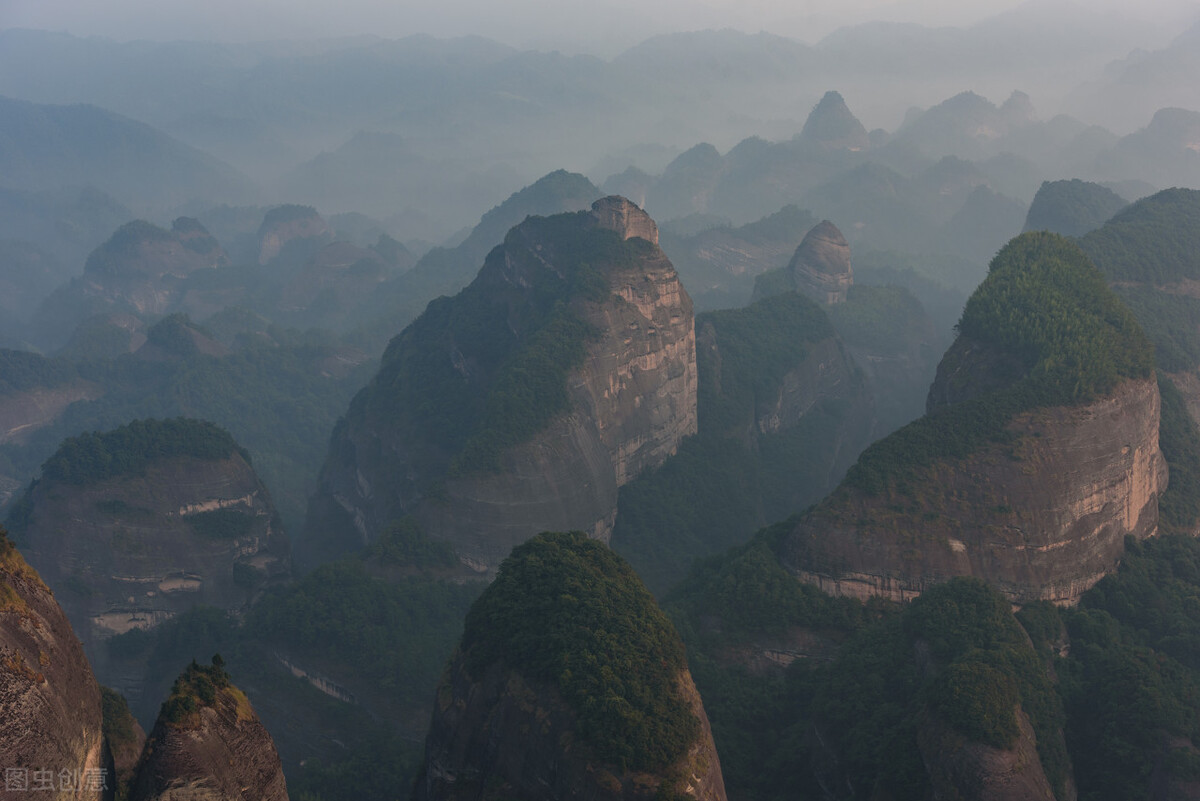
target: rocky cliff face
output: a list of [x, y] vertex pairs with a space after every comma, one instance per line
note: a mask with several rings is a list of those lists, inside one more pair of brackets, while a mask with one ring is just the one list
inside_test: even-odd
[[[989, 278], [966, 306], [960, 338], [943, 359], [929, 399], [929, 415], [870, 448], [837, 492], [798, 522], [781, 547], [781, 560], [796, 576], [834, 594], [908, 599], [956, 575], [981, 577], [1017, 603], [1035, 600], [1069, 603], [1118, 565], [1125, 536], [1148, 537], [1158, 530], [1158, 496], [1166, 488], [1167, 468], [1159, 447], [1160, 397], [1150, 369], [1149, 343], [1077, 248], [1051, 235], [1027, 235], [1012, 242], [995, 260]], [[1125, 370], [1126, 379], [1096, 384], [1097, 393], [1083, 402], [1069, 402], [1082, 383]], [[1077, 277], [1068, 281], [1040, 266], [1047, 256], [1074, 263]], [[1078, 372], [1051, 375], [1065, 352], [1078, 353]], [[993, 325], [989, 322], [1018, 308], [1038, 316], [1038, 324], [1015, 319]], [[1079, 305], [1044, 307], [1061, 291]], [[1018, 280], [1035, 289], [1023, 296], [1010, 290]], [[1061, 315], [1061, 334], [1055, 332], [1054, 315]]]
[[0, 736], [0, 762], [6, 770], [5, 798], [17, 798], [36, 791], [38, 796], [56, 799], [103, 799], [105, 786], [113, 787], [103, 748], [100, 690], [71, 626], [49, 589], [0, 530]]
[[832, 222], [825, 220], [810, 230], [795, 251], [788, 265], [781, 274], [763, 276], [763, 280], [756, 283], [754, 295], [755, 299], [780, 292], [794, 290], [806, 295], [818, 303], [828, 306], [846, 301], [848, 289], [854, 284], [849, 245], [840, 231]]
[[140, 471], [76, 480], [52, 473], [35, 482], [21, 502], [20, 542], [60, 599], [104, 683], [137, 700], [141, 691], [133, 670], [123, 671], [102, 644], [110, 637], [136, 629], [151, 629], [180, 613], [201, 604], [233, 610], [243, 608], [258, 586], [287, 571], [288, 545], [268, 493], [245, 458], [235, 450], [222, 457], [199, 458], [191, 455], [151, 457]]
[[[390, 346], [383, 371], [353, 404], [345, 424], [336, 432], [310, 517], [323, 529], [341, 525], [342, 549], [369, 541], [393, 520], [411, 513], [431, 537], [452, 542], [465, 563], [484, 571], [494, 568], [513, 546], [541, 530], [581, 529], [606, 539], [615, 517], [617, 488], [675, 451], [681, 438], [696, 431], [695, 338], [691, 302], [670, 262], [651, 240], [657, 230], [647, 214], [621, 198], [598, 201], [591, 212], [528, 221], [515, 229], [490, 256], [473, 285], [442, 307], [434, 306]], [[563, 284], [578, 280], [576, 269], [584, 270], [592, 283], [587, 291], [568, 290], [563, 300], [574, 321], [590, 333], [581, 340], [580, 357], [565, 374], [564, 411], [496, 453], [495, 470], [453, 469], [454, 450], [429, 440], [430, 425], [415, 422], [427, 400], [415, 393], [408, 402], [396, 388], [412, 379], [415, 357], [402, 355], [442, 317], [477, 302], [475, 317], [491, 316], [502, 329], [479, 331], [479, 341], [457, 321], [439, 336], [430, 370], [453, 370], [453, 393], [464, 392], [461, 403], [469, 406], [488, 396], [500, 366], [488, 352], [510, 336], [517, 353], [536, 335], [523, 330], [545, 293], [562, 292]], [[514, 411], [496, 419], [465, 414], [457, 425], [477, 428], [491, 420], [506, 426]], [[589, 236], [600, 251], [575, 252]], [[563, 390], [529, 388], [533, 397]]]
[[1158, 496], [1166, 485], [1166, 466], [1158, 446], [1159, 398], [1154, 380], [1129, 380], [1108, 396], [1081, 407], [1044, 409], [1019, 415], [1006, 428], [1007, 441], [934, 468], [929, 487], [911, 495], [900, 493], [874, 497], [848, 490], [803, 519], [790, 537], [783, 560], [797, 576], [837, 595], [907, 599], [955, 575], [982, 577], [1015, 602], [1040, 600], [1072, 604], [1085, 590], [1117, 567], [1126, 534], [1142, 538], [1157, 532]]
[[288, 795], [279, 757], [270, 735], [259, 721], [245, 695], [230, 683], [219, 667], [199, 667], [193, 663], [176, 684], [157, 721], [145, 748], [130, 795], [131, 801], [217, 801], [251, 799], [266, 801], [287, 801]]
[[820, 303], [831, 305], [845, 300], [847, 291], [854, 281], [850, 260], [850, 248], [844, 237], [834, 224], [826, 220], [811, 230], [797, 249], [788, 268], [793, 275], [798, 290]]

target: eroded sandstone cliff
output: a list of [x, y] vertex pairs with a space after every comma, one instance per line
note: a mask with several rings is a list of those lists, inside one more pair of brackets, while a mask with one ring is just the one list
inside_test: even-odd
[[959, 341], [945, 356], [929, 398], [930, 414], [870, 448], [835, 494], [801, 519], [780, 547], [781, 560], [796, 576], [834, 594], [908, 599], [955, 575], [984, 578], [1015, 602], [1042, 600], [1072, 604], [1084, 590], [1115, 569], [1128, 534], [1142, 539], [1158, 531], [1158, 496], [1166, 488], [1167, 469], [1158, 442], [1160, 398], [1150, 367], [1149, 343], [1079, 250], [1058, 236], [1027, 234], [1013, 241], [994, 261], [989, 278], [966, 306]]
[[103, 747], [100, 689], [68, 620], [49, 589], [0, 530], [0, 764], [5, 770], [4, 798], [17, 798], [32, 793], [38, 797], [58, 799], [100, 799], [109, 797], [104, 790], [113, 786]]
[[669, 260], [655, 244], [656, 228], [649, 216], [622, 198], [605, 198], [589, 212], [530, 219], [514, 229], [490, 255], [475, 282], [455, 298], [438, 300], [390, 346], [380, 373], [358, 397], [335, 434], [310, 515], [309, 539], [324, 538], [324, 550], [342, 550], [366, 544], [395, 519], [412, 514], [430, 536], [451, 542], [465, 563], [481, 571], [493, 570], [513, 546], [542, 530], [582, 529], [607, 539], [616, 513], [617, 488], [675, 451], [682, 438], [696, 431], [696, 346], [691, 302]]
[[192, 664], [176, 682], [147, 742], [130, 795], [131, 801], [230, 801], [248, 799], [259, 801], [287, 801], [288, 796], [280, 760], [270, 735], [259, 721], [245, 694], [229, 682], [217, 656], [212, 666], [206, 667]]

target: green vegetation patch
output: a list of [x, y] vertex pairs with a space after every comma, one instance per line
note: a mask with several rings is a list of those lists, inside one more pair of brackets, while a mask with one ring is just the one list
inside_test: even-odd
[[195, 722], [198, 711], [203, 707], [212, 707], [215, 703], [219, 692], [232, 687], [228, 673], [224, 670], [224, 663], [220, 655], [215, 654], [210, 666], [201, 666], [194, 659], [180, 677], [176, 679], [169, 696], [161, 708], [160, 719], [167, 724], [176, 727], [187, 727]]
[[1162, 286], [1183, 279], [1200, 279], [1200, 191], [1176, 188], [1165, 190], [1136, 202], [1117, 214], [1101, 228], [1080, 239], [1080, 245], [1104, 275], [1111, 281], [1130, 281]]
[[377, 539], [368, 546], [364, 554], [367, 558], [376, 560], [385, 565], [421, 568], [452, 568], [459, 564], [455, 549], [447, 542], [434, 540], [427, 536], [412, 517], [405, 517], [389, 526]]
[[1098, 228], [1129, 204], [1107, 187], [1077, 179], [1043, 182], [1032, 202], [1026, 219], [1025, 230], [1044, 230], [1072, 237], [1080, 237]]
[[873, 286], [857, 284], [850, 287], [846, 301], [829, 307], [828, 312], [834, 327], [847, 344], [869, 348], [874, 353], [896, 355], [923, 338], [929, 319], [921, 303], [907, 290], [898, 286]]
[[1169, 480], [1167, 488], [1159, 497], [1159, 522], [1163, 531], [1173, 533], [1194, 533], [1200, 525], [1200, 431], [1188, 411], [1184, 398], [1171, 381], [1160, 373], [1158, 383], [1161, 400], [1161, 413], [1159, 433], [1160, 448], [1169, 467]]
[[1056, 665], [1069, 715], [1067, 734], [1081, 799], [1104, 801], [1153, 798], [1151, 776], [1159, 781], [1194, 778], [1192, 760], [1171, 750], [1171, 742], [1200, 743], [1200, 579], [1200, 542], [1190, 536], [1163, 536], [1139, 543], [1127, 537], [1125, 557], [1118, 573], [1105, 578], [1083, 596], [1077, 610], [1063, 610], [1071, 643], [1070, 657]]
[[1200, 364], [1200, 326], [1196, 325], [1200, 317], [1200, 298], [1160, 291], [1152, 287], [1141, 285], [1113, 287], [1116, 293], [1131, 311], [1155, 346], [1155, 359], [1158, 367], [1169, 372], [1178, 372], [1191, 369]]
[[102, 721], [103, 733], [113, 751], [136, 744], [137, 739], [136, 728], [136, 721], [130, 710], [125, 698], [119, 693], [105, 686], [101, 686], [102, 714]]
[[114, 477], [143, 474], [150, 463], [157, 459], [188, 457], [205, 460], [218, 460], [239, 454], [249, 462], [249, 457], [225, 430], [210, 422], [184, 418], [166, 420], [138, 420], [107, 432], [90, 432], [65, 440], [56, 453], [42, 464], [42, 478], [78, 485], [90, 484]]
[[992, 261], [988, 277], [969, 299], [958, 327], [961, 335], [1017, 358], [1025, 368], [1025, 376], [1005, 389], [949, 406], [914, 422], [868, 448], [847, 475], [846, 484], [874, 494], [940, 459], [966, 457], [987, 443], [1005, 438], [1005, 426], [1018, 413], [1040, 407], [1083, 404], [1113, 389], [1122, 379], [1149, 377], [1154, 366], [1152, 345], [1127, 308], [1122, 304], [1077, 245], [1060, 236], [1046, 233], [1027, 233], [1009, 242]]
[[365, 682], [406, 704], [422, 706], [428, 703], [461, 631], [462, 619], [482, 588], [478, 583], [462, 585], [419, 578], [386, 581], [372, 577], [359, 559], [348, 559], [321, 566], [297, 583], [268, 593], [249, 612], [245, 629], [248, 639], [284, 646], [290, 652], [322, 662], [348, 667]]
[[462, 644], [468, 672], [479, 677], [487, 666], [497, 662], [520, 672], [526, 679], [554, 684], [577, 716], [578, 732], [603, 761], [635, 770], [663, 769], [679, 759], [696, 738], [700, 727], [679, 687], [679, 675], [686, 667], [682, 643], [668, 620], [627, 563], [606, 546], [577, 532], [542, 534], [515, 549], [502, 564], [497, 577], [467, 614]]
[[0, 397], [37, 388], [51, 388], [60, 386], [78, 378], [76, 370], [65, 362], [49, 359], [40, 355], [23, 351], [0, 349]]

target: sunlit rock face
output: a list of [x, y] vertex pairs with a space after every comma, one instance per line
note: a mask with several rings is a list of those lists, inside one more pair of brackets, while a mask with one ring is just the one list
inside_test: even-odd
[[113, 782], [103, 748], [100, 690], [72, 628], [51, 592], [0, 530], [0, 762], [6, 770], [6, 798], [36, 793], [39, 798], [100, 800], [109, 797], [102, 791]]
[[1017, 602], [1040, 600], [1072, 604], [1084, 591], [1117, 567], [1126, 534], [1144, 538], [1157, 532], [1158, 496], [1166, 487], [1167, 467], [1158, 446], [1159, 396], [1154, 379], [1127, 380], [1112, 393], [1085, 406], [1042, 409], [1018, 415], [1006, 429], [1014, 439], [985, 448], [964, 459], [945, 461], [911, 498], [871, 497], [854, 492], [804, 518], [788, 539], [783, 559], [799, 577], [835, 594], [862, 597], [912, 598], [936, 583], [961, 574], [983, 578]]
[[[512, 337], [517, 349], [531, 336], [524, 327], [539, 297], [575, 280], [571, 259], [583, 259], [592, 284], [586, 291], [568, 290], [557, 303], [587, 330], [581, 356], [566, 374], [567, 409], [542, 423], [538, 431], [499, 452], [493, 470], [451, 470], [455, 455], [425, 441], [424, 428], [415, 424], [408, 434], [399, 429], [420, 412], [421, 397], [408, 404], [395, 400], [397, 384], [411, 380], [401, 362], [407, 339], [424, 336], [435, 307], [392, 342], [380, 373], [355, 401], [333, 439], [304, 539], [331, 553], [371, 541], [396, 518], [413, 514], [429, 536], [453, 543], [465, 565], [483, 573], [492, 570], [514, 545], [543, 530], [583, 530], [606, 540], [616, 516], [617, 488], [675, 452], [681, 439], [697, 430], [696, 344], [692, 304], [673, 266], [657, 245], [657, 227], [647, 214], [622, 197], [598, 200], [590, 211], [529, 220], [513, 229], [487, 259], [473, 285], [435, 311], [452, 317], [466, 303], [506, 318], [495, 338]], [[452, 327], [432, 346], [472, 392], [485, 396], [499, 365], [489, 361], [485, 345], [466, 346]], [[601, 252], [576, 254], [584, 240], [597, 244]]]

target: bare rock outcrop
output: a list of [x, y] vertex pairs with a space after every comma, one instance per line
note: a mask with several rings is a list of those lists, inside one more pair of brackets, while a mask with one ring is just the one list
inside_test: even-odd
[[[675, 452], [681, 439], [696, 431], [696, 345], [691, 301], [669, 260], [653, 242], [657, 228], [646, 214], [623, 198], [606, 198], [586, 212], [530, 219], [514, 229], [488, 257], [475, 282], [455, 298], [437, 301], [389, 346], [380, 374], [355, 400], [344, 424], [335, 432], [318, 493], [311, 508], [308, 540], [325, 537], [325, 550], [334, 552], [366, 544], [395, 519], [412, 514], [429, 536], [453, 543], [464, 563], [484, 573], [495, 568], [513, 546], [542, 530], [583, 530], [606, 540], [615, 519], [617, 488]], [[557, 412], [544, 414], [520, 436], [508, 430], [521, 411], [514, 406], [490, 418], [486, 407], [500, 387], [534, 405], [553, 395], [562, 399]], [[546, 353], [541, 332], [546, 324], [559, 326], [555, 348], [579, 348], [569, 366], [556, 373], [541, 355], [518, 374], [504, 372], [521, 354]], [[416, 370], [438, 378], [416, 391]], [[440, 410], [429, 407], [430, 394], [444, 395]]]
[[30, 794], [55, 800], [108, 798], [113, 781], [106, 762], [103, 740], [100, 690], [80, 644], [55, 597], [0, 529], [0, 763], [5, 770], [4, 798], [23, 798]]
[[845, 301], [848, 289], [853, 283], [849, 245], [840, 231], [831, 221], [825, 220], [811, 230], [798, 247], [787, 269], [791, 273], [797, 289], [819, 303], [829, 305]]
[[176, 682], [146, 744], [130, 796], [131, 801], [287, 801], [288, 796], [280, 759], [270, 735], [258, 719], [246, 695], [229, 682], [218, 657], [214, 657], [214, 664], [208, 667], [192, 664]]
[[657, 225], [651, 217], [636, 205], [622, 197], [613, 195], [601, 199], [592, 204], [592, 213], [602, 227], [615, 231], [624, 239], [639, 237], [658, 246], [659, 240]]

